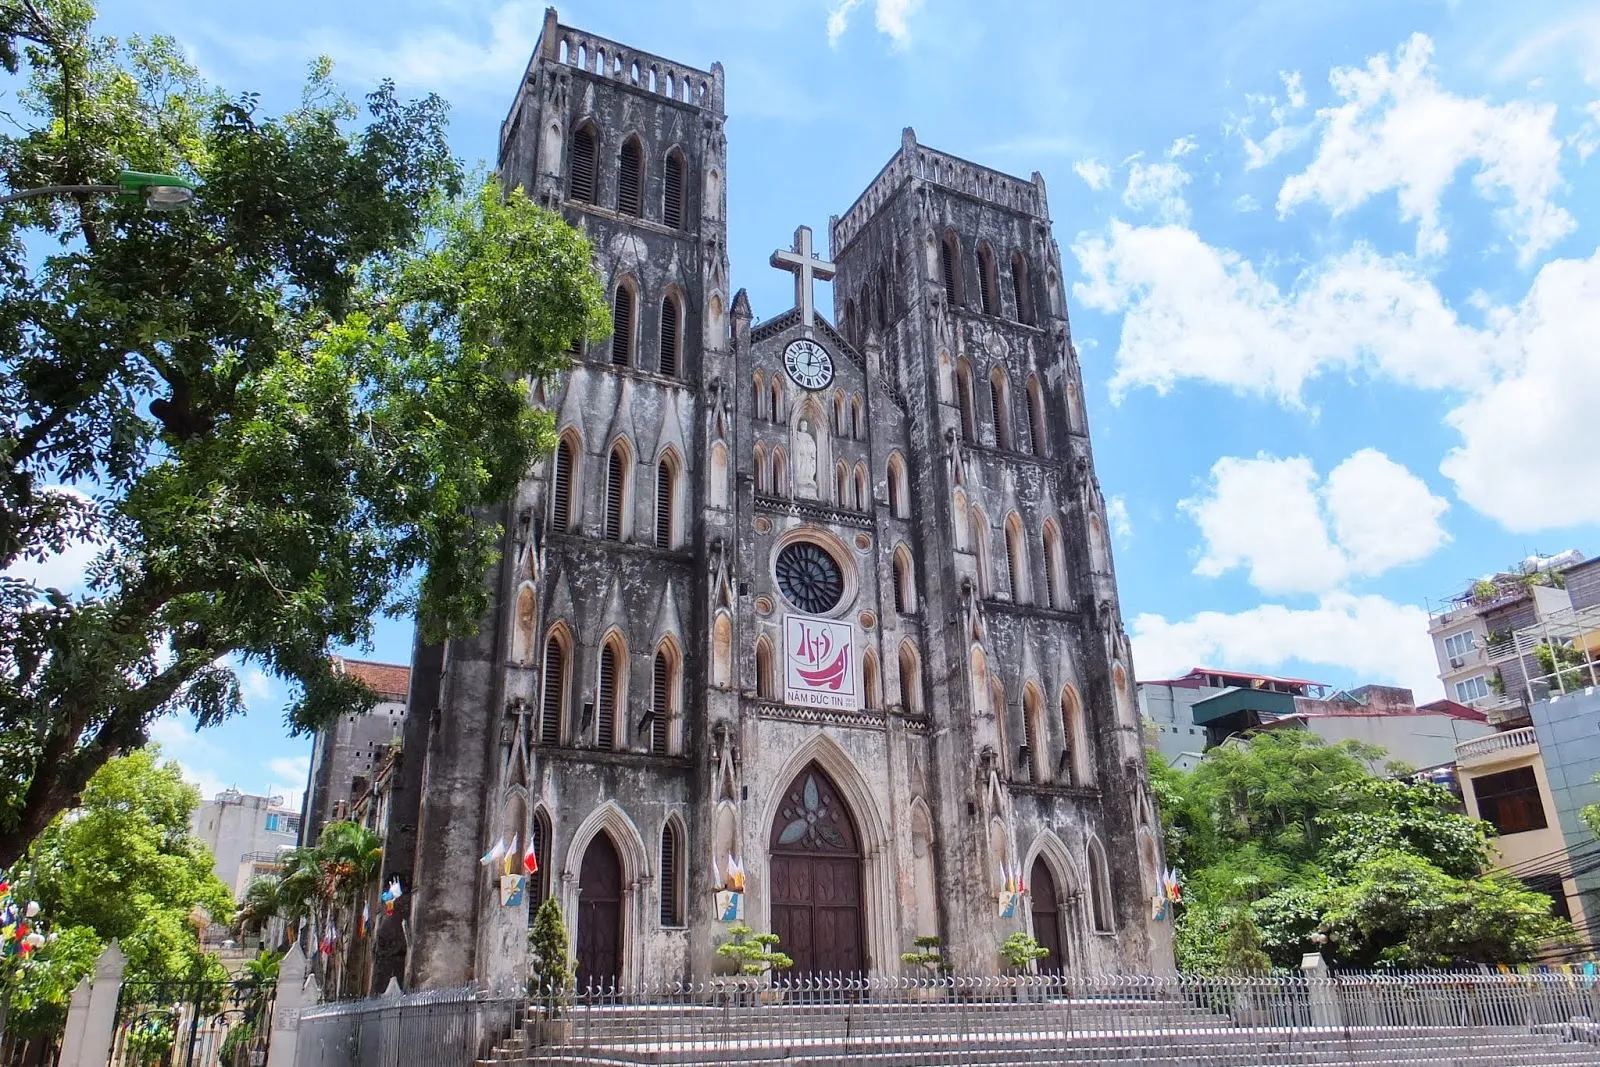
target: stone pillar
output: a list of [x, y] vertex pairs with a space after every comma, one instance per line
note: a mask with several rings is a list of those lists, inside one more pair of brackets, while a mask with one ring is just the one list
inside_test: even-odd
[[1312, 1026], [1319, 1027], [1343, 1028], [1342, 1014], [1331, 970], [1318, 951], [1303, 955], [1301, 969], [1308, 982], [1308, 994]]
[[275, 1001], [273, 1009], [268, 1049], [267, 1067], [294, 1067], [296, 1060], [300, 1015], [305, 1008], [315, 1005], [320, 998], [320, 991], [314, 978], [307, 982], [308, 965], [304, 953], [299, 944], [295, 943], [280, 963]]
[[[81, 1001], [79, 995], [82, 985], [74, 991], [73, 1008], [82, 1007], [73, 1059], [64, 1053], [60, 1061], [60, 1067], [101, 1067], [109, 1061], [115, 1030], [117, 1006], [126, 959], [114, 938], [97, 959], [92, 983]], [[69, 1014], [68, 1041], [74, 1037]]]
[[71, 996], [59, 1062], [65, 1067], [71, 1067], [79, 1062], [85, 1028], [87, 1021], [92, 986], [90, 979], [87, 975], [80, 979]]

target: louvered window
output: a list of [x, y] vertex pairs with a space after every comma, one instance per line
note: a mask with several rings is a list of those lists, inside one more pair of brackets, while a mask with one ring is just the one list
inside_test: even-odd
[[668, 751], [668, 734], [670, 719], [671, 685], [671, 673], [669, 660], [665, 652], [658, 652], [655, 657], [653, 669], [652, 710], [650, 725], [650, 751], [657, 755], [666, 755]]
[[609, 541], [620, 541], [622, 537], [622, 516], [623, 512], [625, 471], [623, 458], [620, 450], [613, 450], [609, 458], [607, 473], [604, 532], [604, 538]]
[[1006, 536], [1007, 548], [1005, 563], [1006, 567], [1006, 578], [1011, 598], [1015, 602], [1020, 601], [1020, 575], [1021, 563], [1019, 539], [1020, 533], [1017, 529], [1008, 527]]
[[979, 248], [980, 292], [983, 313], [987, 315], [996, 315], [998, 310], [998, 300], [995, 282], [995, 269], [991, 250], [986, 245]]
[[[549, 876], [549, 854], [552, 835], [548, 817], [543, 811], [537, 811], [534, 817], [531, 829], [532, 840], [531, 845], [539, 867], [529, 880], [529, 892], [535, 903], [541, 903], [548, 896]], [[531, 927], [536, 917], [537, 908], [529, 907], [529, 922]]]
[[1035, 455], [1042, 455], [1042, 413], [1040, 409], [1042, 404], [1042, 396], [1036, 382], [1030, 384], [1028, 410], [1028, 423], [1029, 445], [1030, 451]]
[[593, 128], [585, 127], [578, 131], [572, 142], [570, 169], [570, 199], [592, 204], [596, 199], [596, 174], [598, 142]]
[[603, 649], [600, 667], [597, 718], [597, 739], [600, 747], [609, 749], [615, 746], [615, 727], [618, 699], [619, 675], [621, 667], [616, 645], [608, 643]]
[[1037, 733], [1037, 705], [1025, 698], [1024, 707], [1025, 754], [1021, 760], [1021, 765], [1030, 780], [1037, 780], [1038, 777], [1034, 754], [1039, 753]]
[[552, 524], [554, 529], [564, 533], [570, 529], [572, 484], [576, 457], [571, 441], [564, 438], [559, 444], [556, 458], [552, 490]]
[[894, 585], [894, 604], [897, 614], [907, 614], [907, 605], [906, 588], [907, 584], [906, 565], [902, 558], [897, 555], [893, 563]]
[[1002, 390], [997, 379], [991, 378], [990, 383], [991, 402], [994, 421], [996, 446], [1002, 448], [1010, 448], [1008, 421], [1003, 401]]
[[962, 440], [972, 442], [975, 438], [975, 429], [972, 413], [973, 398], [970, 376], [963, 366], [958, 375], [956, 400], [959, 408], [960, 422], [959, 427]]
[[663, 299], [661, 307], [659, 369], [661, 374], [670, 377], [676, 377], [679, 372], [679, 306], [675, 297], [669, 295]]
[[635, 296], [632, 288], [626, 285], [619, 285], [616, 291], [613, 312], [613, 333], [611, 358], [613, 365], [628, 366], [633, 365], [633, 334], [635, 303]]
[[618, 191], [617, 210], [621, 213], [636, 216], [642, 215], [643, 155], [638, 140], [629, 139], [622, 147], [619, 158]]
[[664, 460], [658, 464], [656, 487], [655, 539], [657, 547], [666, 548], [672, 547], [672, 528], [674, 480], [672, 467]]
[[667, 157], [664, 184], [663, 219], [664, 224], [673, 228], [681, 228], [683, 224], [684, 164], [682, 156], [675, 151]]
[[1010, 556], [1010, 538], [1008, 533], [1007, 538], [1007, 552], [1001, 553], [998, 565], [1003, 572], [997, 587], [1006, 589], [1010, 592], [1012, 599], [1015, 600], [1016, 592], [1015, 577], [1012, 571]]
[[1033, 320], [1032, 305], [1026, 263], [1019, 251], [1012, 256], [1012, 276], [1018, 321], [1031, 324]]
[[539, 728], [539, 739], [541, 744], [556, 745], [560, 743], [561, 718], [565, 704], [565, 658], [563, 645], [552, 637], [546, 644], [543, 685], [544, 689]]
[[941, 243], [941, 263], [943, 283], [947, 299], [952, 306], [959, 304], [956, 269], [957, 267], [955, 241], [954, 236], [947, 236]]
[[681, 865], [679, 837], [675, 824], [669, 822], [663, 828], [660, 853], [660, 923], [664, 926], [681, 926], [679, 877]]

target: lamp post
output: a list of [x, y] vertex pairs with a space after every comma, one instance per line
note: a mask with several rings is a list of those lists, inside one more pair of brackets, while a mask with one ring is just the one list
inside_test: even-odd
[[124, 170], [119, 174], [117, 184], [53, 185], [21, 190], [0, 196], [0, 206], [30, 198], [80, 193], [112, 195], [125, 200], [142, 200], [148, 209], [155, 211], [168, 211], [188, 206], [195, 198], [195, 183], [170, 175]]

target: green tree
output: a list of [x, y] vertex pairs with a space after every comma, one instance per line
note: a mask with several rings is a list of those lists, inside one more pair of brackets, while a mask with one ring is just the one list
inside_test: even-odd
[[793, 966], [792, 958], [778, 950], [780, 939], [776, 933], [755, 933], [748, 925], [736, 924], [729, 928], [728, 940], [717, 946], [716, 953], [734, 960], [738, 967], [738, 973], [745, 976], [759, 977], [774, 969], [787, 969]]
[[1380, 778], [1369, 771], [1382, 757], [1371, 746], [1329, 745], [1306, 731], [1272, 731], [1213, 751], [1187, 775], [1158, 762], [1152, 772], [1168, 836], [1168, 855], [1186, 877], [1185, 901], [1175, 923], [1175, 947], [1181, 967], [1207, 972], [1256, 972], [1268, 965], [1293, 966], [1304, 952], [1321, 951], [1339, 966], [1439, 966], [1464, 962], [1519, 962], [1530, 958], [1547, 939], [1565, 937], [1571, 927], [1550, 917], [1548, 899], [1514, 881], [1487, 874], [1490, 846], [1488, 825], [1457, 812], [1454, 796], [1437, 785]]
[[548, 1017], [557, 1017], [573, 977], [568, 948], [568, 936], [559, 904], [550, 896], [540, 906], [529, 934], [531, 961], [530, 994], [542, 1007]]
[[189, 832], [189, 820], [199, 801], [198, 790], [184, 782], [177, 764], [161, 762], [156, 749], [145, 749], [107, 763], [90, 780], [79, 807], [52, 823], [27, 852], [15, 872], [59, 936], [39, 952], [19, 984], [9, 1028], [18, 1033], [54, 1031], [64, 1023], [66, 1002], [75, 983], [92, 969], [95, 957], [115, 937], [128, 958], [127, 976], [130, 981], [174, 981], [221, 973], [216, 958], [202, 953], [194, 918], [201, 913], [222, 924], [232, 919], [233, 903], [229, 887], [215, 877], [210, 851]]
[[89, 0], [37, 0], [0, 6], [0, 59], [20, 84], [8, 134], [0, 135], [0, 180], [9, 189], [108, 182], [124, 167], [183, 175], [202, 186], [194, 209], [157, 215], [117, 199], [82, 195], [25, 200], [0, 208], [0, 572], [84, 538], [101, 549], [82, 597], [0, 577], [0, 868], [10, 865], [109, 759], [144, 745], [153, 719], [179, 709], [210, 726], [244, 708], [231, 663], [250, 662], [295, 684], [288, 722], [300, 731], [376, 700], [355, 678], [330, 671], [329, 649], [367, 640], [375, 614], [415, 614], [424, 635], [470, 632], [488, 607], [484, 575], [497, 555], [506, 502], [551, 435], [551, 416], [530, 404], [530, 384], [558, 373], [575, 338], [602, 338], [609, 326], [588, 243], [555, 215], [488, 184], [469, 189], [446, 144], [446, 104], [434, 97], [406, 103], [384, 82], [357, 107], [335, 90], [326, 60], [313, 67], [301, 106], [280, 118], [262, 114], [252, 93], [229, 97], [204, 83], [171, 39], [97, 36]]

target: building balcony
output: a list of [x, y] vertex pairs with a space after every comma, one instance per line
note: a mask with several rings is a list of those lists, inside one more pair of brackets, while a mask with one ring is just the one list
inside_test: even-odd
[[1538, 754], [1538, 743], [1535, 731], [1531, 726], [1488, 735], [1460, 743], [1455, 746], [1456, 761], [1459, 767], [1464, 767], [1502, 761], [1519, 757]]

